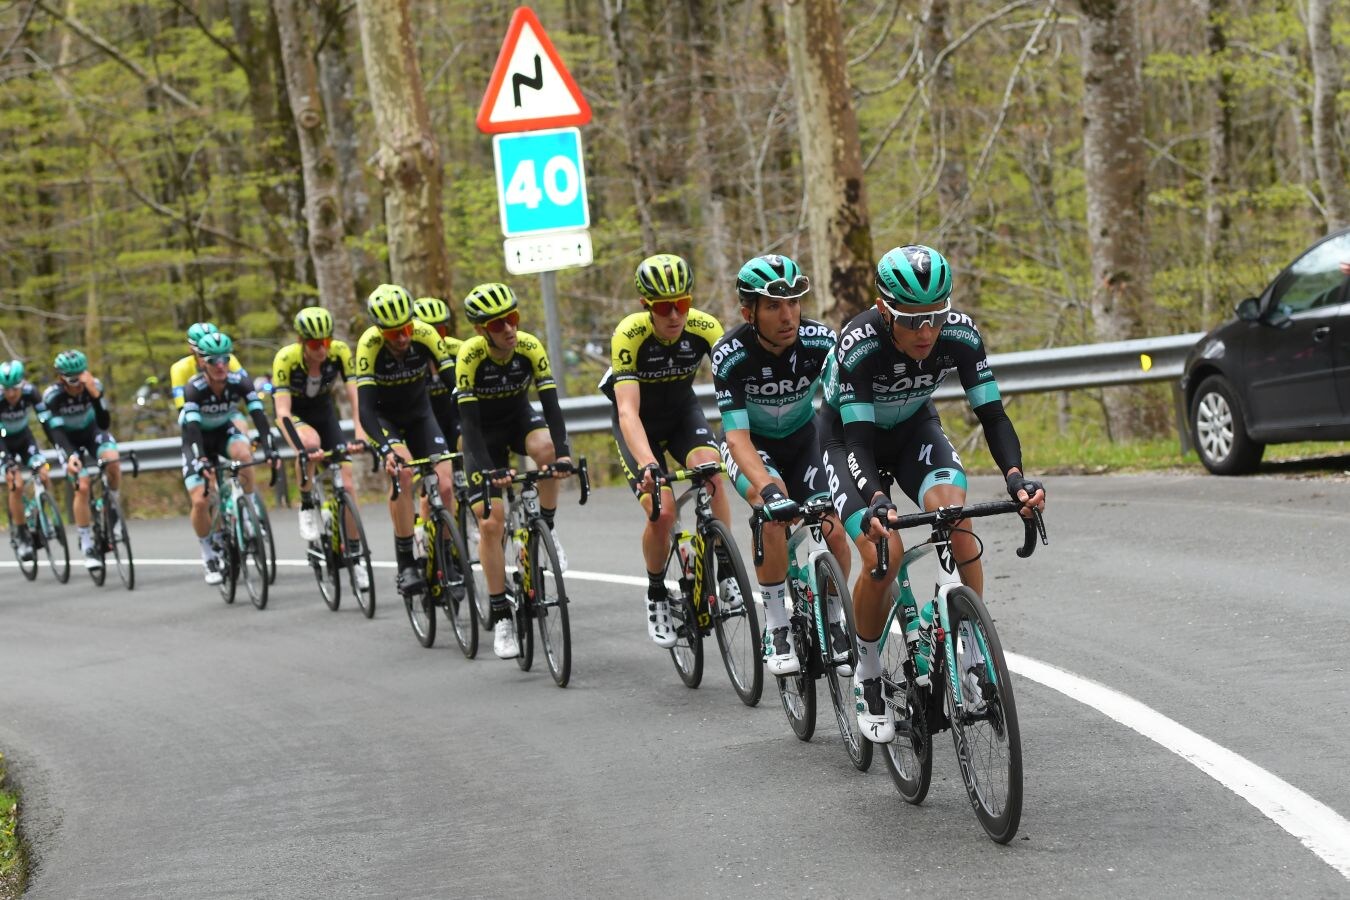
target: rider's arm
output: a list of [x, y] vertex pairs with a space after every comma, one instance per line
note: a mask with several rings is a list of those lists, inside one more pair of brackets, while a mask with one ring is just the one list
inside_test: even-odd
[[194, 385], [190, 383], [183, 388], [183, 404], [179, 419], [182, 435], [183, 446], [186, 454], [195, 456], [203, 452], [205, 446], [201, 424], [201, 419], [199, 407], [199, 394]]
[[246, 375], [242, 371], [230, 377], [238, 379], [239, 388], [243, 395], [247, 411], [258, 433], [258, 443], [268, 455], [274, 452], [271, 431], [271, 424], [267, 418], [263, 404], [250, 382], [246, 380]]
[[618, 415], [620, 430], [625, 443], [636, 462], [641, 466], [650, 465], [658, 461], [647, 440], [645, 429], [640, 417], [640, 384], [636, 381], [621, 381], [613, 386], [615, 403]]
[[567, 431], [547, 353], [542, 344], [531, 338], [525, 348], [525, 354], [531, 365], [531, 369], [544, 417], [547, 423], [557, 459], [571, 456]]
[[1020, 471], [1022, 466], [1020, 441], [1001, 401], [1001, 395], [988, 361], [982, 339], [973, 322], [967, 318], [960, 323], [944, 325], [940, 338], [952, 344], [959, 376], [969, 404], [979, 419], [994, 461], [1005, 476], [1014, 468]]
[[843, 424], [845, 443], [858, 469], [856, 473], [850, 472], [840, 477], [852, 477], [860, 494], [869, 503], [879, 493], [884, 493], [873, 450], [876, 418], [872, 388], [872, 374], [863, 360], [858, 360], [856, 369], [850, 370], [842, 357], [842, 350], [835, 350], [834, 373], [838, 411]]
[[462, 444], [471, 471], [491, 468], [491, 459], [482, 435], [480, 404], [475, 391], [477, 369], [487, 354], [487, 345], [484, 339], [477, 338], [464, 342], [456, 361], [456, 399], [460, 416]]
[[95, 418], [95, 425], [102, 430], [110, 429], [111, 421], [110, 414], [102, 402], [103, 392], [103, 387], [100, 381], [91, 377], [86, 384], [86, 393], [89, 398]]
[[52, 385], [44, 394], [41, 402], [37, 409], [39, 421], [50, 443], [67, 455], [76, 453], [76, 448], [63, 427], [61, 418], [55, 415], [51, 408], [54, 401], [59, 398], [60, 388]]

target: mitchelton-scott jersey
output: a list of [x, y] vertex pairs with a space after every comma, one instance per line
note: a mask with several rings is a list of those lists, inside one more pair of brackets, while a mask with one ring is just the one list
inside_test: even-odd
[[664, 341], [655, 334], [651, 313], [644, 310], [625, 317], [618, 325], [611, 340], [611, 366], [600, 383], [601, 390], [612, 400], [614, 385], [628, 381], [640, 384], [640, 405], [643, 416], [658, 415], [664, 410], [694, 402], [692, 383], [701, 359], [710, 354], [713, 346], [723, 335], [722, 325], [710, 314], [691, 308], [682, 333], [672, 341]]
[[810, 422], [814, 414], [812, 399], [836, 340], [835, 331], [822, 323], [809, 319], [801, 319], [797, 341], [777, 356], [764, 348], [749, 323], [744, 323], [726, 334], [713, 348], [712, 361], [715, 387], [724, 430], [748, 430], [753, 434], [774, 438], [786, 438]]

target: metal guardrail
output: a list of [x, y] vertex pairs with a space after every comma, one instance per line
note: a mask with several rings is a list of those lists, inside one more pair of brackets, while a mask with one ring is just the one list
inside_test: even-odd
[[[1205, 333], [1197, 332], [1181, 335], [990, 355], [989, 361], [1003, 396], [1030, 393], [1179, 380], [1187, 353]], [[605, 396], [599, 394], [560, 400], [568, 430], [572, 434], [610, 431], [612, 405]], [[181, 442], [178, 437], [126, 442], [120, 446], [136, 451], [144, 472], [181, 467]], [[712, 384], [695, 385], [695, 392], [709, 421], [720, 421]], [[935, 393], [936, 400], [953, 400], [964, 396], [958, 380], [950, 379]], [[351, 420], [342, 420], [342, 427], [349, 437], [353, 432]], [[284, 456], [294, 455], [277, 437]], [[1148, 369], [1142, 364], [1145, 356], [1150, 359]]]

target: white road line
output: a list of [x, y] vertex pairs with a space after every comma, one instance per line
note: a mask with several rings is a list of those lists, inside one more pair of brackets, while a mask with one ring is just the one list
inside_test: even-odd
[[[1009, 651], [1006, 655], [1012, 671], [1094, 709], [1183, 758], [1256, 808], [1341, 874], [1350, 880], [1350, 822], [1339, 813], [1261, 767], [1122, 693], [1053, 665]], [[647, 583], [645, 578], [568, 569], [567, 578], [642, 587]], [[200, 566], [200, 560], [136, 559], [136, 565], [159, 566]], [[306, 559], [277, 560], [280, 567], [309, 567]], [[393, 568], [394, 562], [373, 562], [374, 567]], [[0, 562], [0, 568], [17, 568], [15, 561]]]

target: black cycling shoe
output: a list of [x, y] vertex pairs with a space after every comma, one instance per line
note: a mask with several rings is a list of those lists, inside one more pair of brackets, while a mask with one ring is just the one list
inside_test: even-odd
[[400, 593], [406, 595], [423, 593], [426, 589], [426, 583], [424, 573], [419, 566], [414, 565], [401, 568], [398, 573], [397, 580], [397, 586]]

